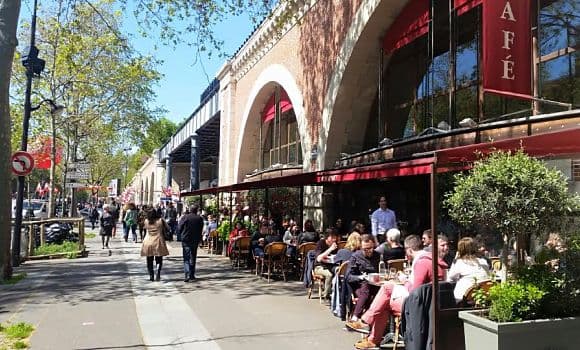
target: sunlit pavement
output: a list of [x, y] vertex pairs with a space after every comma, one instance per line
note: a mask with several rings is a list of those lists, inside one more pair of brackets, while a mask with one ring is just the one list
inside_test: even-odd
[[197, 281], [184, 284], [180, 242], [171, 242], [169, 246], [171, 255], [165, 258], [161, 282], [149, 282], [144, 259], [139, 254], [141, 243], [122, 242], [122, 231], [119, 226], [117, 237], [112, 240], [109, 251], [101, 249], [100, 237], [87, 239], [88, 258], [26, 262], [15, 273], [27, 272], [27, 278], [13, 286], [0, 286], [0, 322], [29, 322], [37, 327], [30, 340], [31, 349], [274, 349], [350, 349], [359, 336], [343, 330], [343, 323], [331, 314], [328, 307], [320, 304], [316, 299], [308, 300], [301, 282], [274, 281], [269, 284], [246, 270], [233, 271], [226, 258], [206, 254], [204, 250], [199, 251]]

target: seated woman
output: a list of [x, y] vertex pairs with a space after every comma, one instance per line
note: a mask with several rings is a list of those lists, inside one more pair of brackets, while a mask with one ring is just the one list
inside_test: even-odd
[[299, 229], [298, 225], [294, 224], [292, 226], [288, 227], [288, 228], [284, 234], [282, 241], [288, 245], [287, 250], [287, 255], [292, 258], [296, 258], [296, 248], [297, 240], [299, 233]]
[[454, 296], [457, 303], [461, 302], [467, 290], [471, 287], [482, 281], [490, 279], [489, 274], [489, 267], [485, 259], [476, 257], [478, 248], [475, 240], [471, 237], [461, 238], [458, 244], [458, 255], [451, 267], [448, 273], [447, 279], [451, 282], [457, 282], [454, 291]]
[[405, 250], [400, 243], [400, 236], [401, 234], [399, 230], [395, 228], [390, 228], [386, 233], [386, 241], [374, 250], [383, 256], [383, 261], [388, 265], [388, 260], [404, 259], [406, 255]]
[[360, 233], [354, 232], [348, 236], [347, 241], [343, 249], [339, 249], [334, 259], [335, 263], [340, 264], [346, 261], [349, 261], [353, 253], [361, 249], [362, 242]]
[[235, 240], [240, 237], [245, 237], [249, 236], [249, 232], [245, 229], [244, 225], [241, 221], [237, 221], [235, 225], [235, 228], [230, 232], [228, 245], [227, 250], [227, 252], [228, 256], [232, 256], [231, 255], [234, 245]]
[[304, 226], [304, 232], [300, 233], [298, 237], [298, 245], [299, 247], [302, 243], [311, 242], [318, 243], [319, 240], [320, 242], [320, 235], [316, 231], [313, 224], [312, 220], [309, 219], [305, 221]]

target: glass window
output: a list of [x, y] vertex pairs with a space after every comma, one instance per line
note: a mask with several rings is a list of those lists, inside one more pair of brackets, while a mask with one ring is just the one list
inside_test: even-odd
[[270, 121], [262, 126], [265, 130], [265, 136], [263, 144], [263, 163], [262, 165], [264, 169], [268, 168], [277, 163], [286, 164], [302, 164], [302, 159], [301, 148], [297, 122], [294, 112], [295, 111], [291, 110], [286, 112], [278, 119]]

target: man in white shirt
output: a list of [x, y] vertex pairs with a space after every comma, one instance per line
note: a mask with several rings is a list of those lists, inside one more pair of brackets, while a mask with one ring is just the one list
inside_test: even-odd
[[384, 241], [386, 231], [392, 228], [397, 228], [397, 225], [395, 213], [393, 210], [387, 208], [387, 200], [385, 196], [381, 196], [379, 202], [379, 208], [372, 213], [371, 217], [372, 235], [376, 238], [378, 243], [383, 243]]

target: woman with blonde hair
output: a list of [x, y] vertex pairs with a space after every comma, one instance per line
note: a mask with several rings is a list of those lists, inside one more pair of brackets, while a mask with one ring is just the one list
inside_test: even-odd
[[341, 263], [349, 260], [353, 253], [361, 249], [362, 244], [361, 235], [356, 232], [352, 232], [348, 237], [346, 243], [344, 247], [338, 251], [335, 257], [335, 263]]
[[465, 294], [468, 289], [478, 283], [485, 280], [489, 280], [489, 267], [485, 259], [477, 257], [477, 253], [478, 247], [476, 242], [472, 237], [461, 238], [458, 244], [457, 258], [453, 263], [448, 273], [447, 279], [451, 282], [457, 282], [454, 291], [455, 298], [458, 303], [462, 301]]

